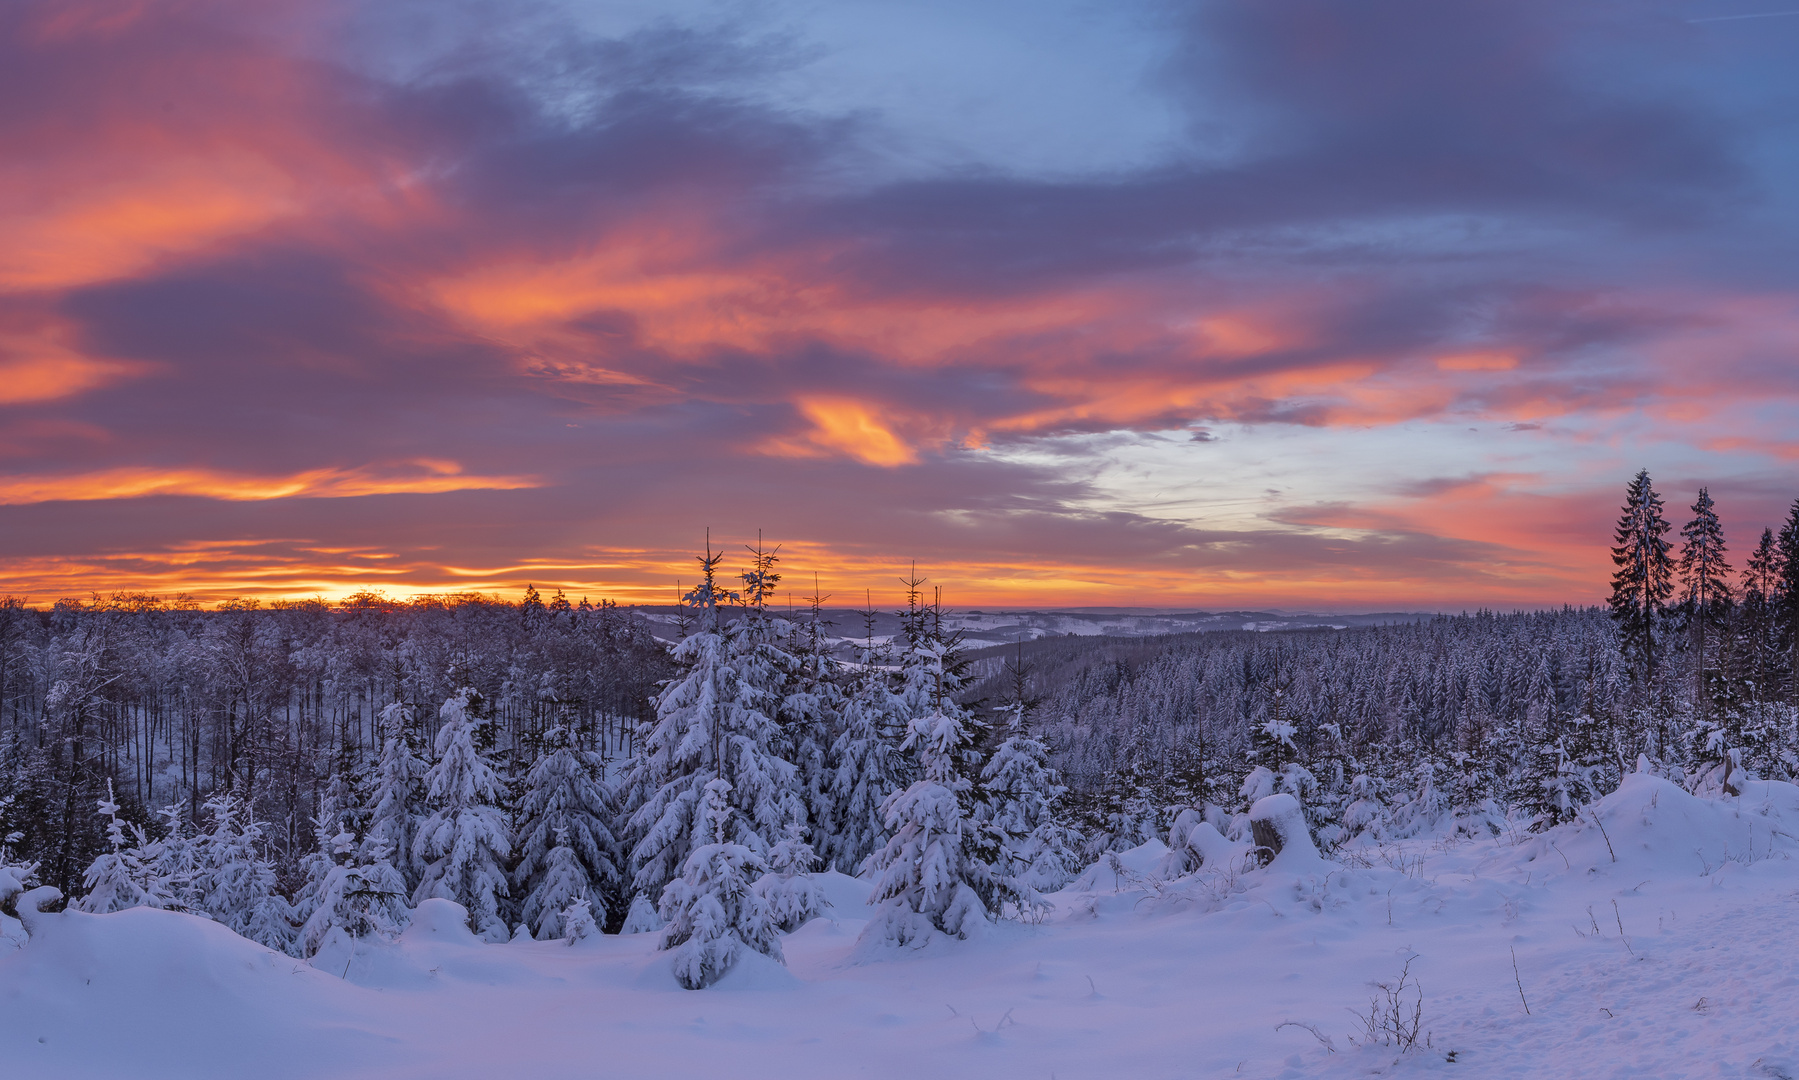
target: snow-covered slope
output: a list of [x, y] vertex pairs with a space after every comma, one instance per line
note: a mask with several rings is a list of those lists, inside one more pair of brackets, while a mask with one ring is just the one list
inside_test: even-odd
[[[1570, 1077], [1799, 1076], [1799, 949], [1799, 787], [1758, 782], [1741, 798], [1705, 801], [1651, 776], [1635, 775], [1577, 822], [1542, 835], [1466, 840], [1447, 835], [1349, 850], [1321, 863], [1301, 852], [1262, 869], [1217, 864], [1172, 881], [1157, 875], [1170, 862], [1161, 843], [1122, 853], [1084, 874], [1042, 925], [999, 924], [977, 939], [904, 952], [857, 950], [866, 884], [823, 874], [836, 909], [784, 939], [787, 969], [756, 956], [711, 990], [679, 990], [651, 933], [563, 943], [480, 944], [447, 902], [431, 901], [397, 945], [332, 948], [314, 967], [267, 951], [201, 919], [151, 910], [48, 916], [23, 949], [0, 940], [0, 1069], [4, 1077], [829, 1077], [1331, 1077], [1401, 1075]], [[1370, 1040], [1357, 1015], [1405, 970], [1401, 1026], [1418, 1004], [1420, 1042], [1410, 1053]]]

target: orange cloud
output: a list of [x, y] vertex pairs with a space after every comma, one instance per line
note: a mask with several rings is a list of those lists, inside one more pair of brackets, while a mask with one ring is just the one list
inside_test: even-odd
[[9, 239], [0, 249], [0, 290], [61, 288], [128, 275], [169, 254], [199, 248], [230, 235], [243, 233], [295, 212], [300, 206], [299, 179], [258, 154], [232, 149], [204, 158], [144, 161], [127, 176], [26, 192], [0, 185], [0, 229]]
[[1205, 342], [1205, 351], [1214, 355], [1233, 357], [1255, 356], [1294, 347], [1303, 343], [1306, 338], [1294, 326], [1276, 327], [1265, 319], [1243, 314], [1223, 314], [1199, 319], [1197, 326]]
[[814, 425], [811, 430], [796, 438], [785, 436], [766, 441], [759, 449], [772, 456], [797, 457], [847, 456], [868, 464], [886, 467], [915, 464], [919, 454], [865, 404], [848, 399], [810, 398], [797, 401], [798, 410]]
[[1440, 356], [1436, 361], [1436, 366], [1439, 370], [1455, 372], [1478, 372], [1507, 371], [1517, 369], [1519, 361], [1516, 356], [1508, 353], [1495, 351], [1478, 351]]
[[0, 325], [0, 406], [56, 400], [78, 394], [125, 378], [149, 372], [151, 364], [131, 363], [90, 356], [70, 344], [71, 329], [48, 318], [34, 321], [19, 319]]
[[0, 360], [0, 406], [52, 400], [69, 396], [104, 385], [138, 370], [142, 366], [75, 357], [31, 360]]
[[[560, 356], [561, 323], [594, 312], [628, 312], [637, 344], [687, 358], [725, 346], [764, 353], [798, 337], [817, 339], [848, 350], [867, 351], [898, 363], [930, 365], [980, 359], [1008, 360], [1019, 339], [1080, 329], [1140, 309], [1143, 300], [1124, 290], [1095, 290], [980, 301], [927, 296], [856, 293], [834, 279], [830, 264], [835, 253], [827, 246], [745, 260], [728, 256], [731, 234], [697, 206], [670, 204], [646, 209], [631, 226], [615, 229], [576, 256], [548, 257], [535, 253], [491, 252], [423, 282], [415, 293], [424, 304], [448, 312], [467, 327], [517, 346], [575, 363], [580, 355]], [[592, 350], [585, 340], [575, 350]]]
[[463, 475], [456, 463], [419, 459], [399, 469], [370, 467], [313, 469], [283, 476], [256, 476], [205, 469], [158, 469], [143, 467], [125, 467], [68, 476], [14, 476], [0, 479], [0, 505], [135, 498], [158, 495], [196, 496], [231, 501], [254, 501], [289, 498], [332, 498], [401, 493], [436, 493], [467, 490], [517, 489], [541, 486], [534, 477]]

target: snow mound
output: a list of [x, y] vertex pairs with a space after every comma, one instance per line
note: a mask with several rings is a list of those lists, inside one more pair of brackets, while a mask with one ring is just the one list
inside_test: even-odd
[[826, 917], [832, 919], [870, 919], [876, 914], [877, 906], [869, 903], [874, 887], [873, 883], [832, 870], [811, 874], [830, 905]]
[[1741, 797], [1703, 798], [1691, 794], [1672, 782], [1641, 772], [1627, 776], [1617, 790], [1582, 811], [1580, 819], [1551, 829], [1494, 858], [1540, 879], [1558, 875], [1614, 872], [1648, 877], [1693, 876], [1713, 873], [1730, 864], [1746, 864], [1777, 856], [1789, 857], [1799, 846], [1799, 785], [1773, 781], [1750, 781]]
[[790, 990], [801, 986], [802, 982], [783, 964], [755, 950], [745, 949], [727, 972], [707, 989], [715, 991], [767, 991]]
[[1262, 797], [1252, 806], [1249, 816], [1257, 843], [1276, 852], [1269, 866], [1270, 873], [1325, 873], [1326, 866], [1310, 835], [1300, 802], [1291, 794], [1280, 793]]
[[1143, 844], [1123, 851], [1107, 852], [1085, 870], [1066, 888], [1068, 892], [1122, 892], [1139, 888], [1144, 880], [1155, 875], [1170, 850], [1161, 840], [1153, 839]]
[[[132, 1061], [131, 1075], [138, 1078], [240, 1076], [248, 1062], [259, 1077], [311, 1076], [361, 1063], [400, 1060], [388, 1040], [361, 1029], [365, 992], [294, 959], [247, 940], [207, 918], [146, 908], [104, 915], [69, 912], [34, 916], [32, 935], [25, 947], [0, 954], [0, 1063], [11, 1063], [5, 1074], [38, 1078], [117, 1075], [119, 1062]], [[200, 1047], [221, 1068], [208, 1068], [196, 1059]]]
[[401, 941], [414, 944], [430, 943], [473, 946], [483, 943], [469, 928], [467, 910], [461, 905], [449, 900], [440, 898], [428, 898], [420, 903], [407, 930], [401, 935]]

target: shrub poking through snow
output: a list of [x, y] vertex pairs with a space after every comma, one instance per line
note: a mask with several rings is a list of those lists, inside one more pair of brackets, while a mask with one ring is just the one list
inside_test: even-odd
[[35, 883], [36, 865], [0, 865], [0, 913], [10, 914], [14, 900]]
[[676, 950], [672, 966], [676, 979], [687, 989], [702, 989], [716, 982], [732, 968], [747, 947], [784, 963], [776, 926], [763, 900], [750, 886], [768, 867], [752, 849], [727, 841], [731, 811], [729, 782], [717, 778], [706, 785], [699, 821], [713, 841], [695, 848], [685, 860], [681, 876], [665, 887], [660, 912], [667, 921], [660, 948]]
[[1402, 1053], [1415, 1049], [1422, 1039], [1428, 1046], [1430, 1036], [1422, 1030], [1422, 991], [1419, 982], [1409, 972], [1416, 955], [1406, 959], [1397, 979], [1374, 983], [1375, 994], [1371, 998], [1367, 1015], [1356, 1014], [1368, 1045], [1396, 1046]]

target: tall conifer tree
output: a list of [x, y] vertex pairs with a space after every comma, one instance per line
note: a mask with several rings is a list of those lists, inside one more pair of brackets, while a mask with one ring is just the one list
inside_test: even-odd
[[[739, 597], [717, 587], [716, 570], [722, 556], [708, 552], [701, 560], [704, 579], [683, 598], [699, 625], [673, 652], [686, 673], [666, 686], [656, 702], [656, 718], [624, 780], [624, 796], [632, 838], [633, 890], [659, 898], [695, 848], [721, 841], [744, 845], [761, 858], [795, 812], [805, 813], [797, 797], [794, 766], [776, 753], [780, 733], [775, 719], [785, 672], [792, 659], [776, 647], [762, 607], [773, 582], [773, 553], [757, 551], [757, 567], [748, 574], [750, 615], [721, 628], [719, 605]], [[701, 819], [707, 785], [717, 778], [727, 782], [721, 790], [736, 812], [721, 820], [729, 835], [719, 841]]]
[[1799, 500], [1796, 500], [1777, 538], [1779, 557], [1779, 577], [1774, 597], [1782, 650], [1787, 652], [1791, 699], [1794, 705], [1799, 705]]
[[1777, 656], [1782, 651], [1777, 606], [1784, 570], [1781, 548], [1772, 529], [1764, 528], [1757, 546], [1747, 561], [1744, 577], [1744, 607], [1748, 624], [1745, 631], [1749, 635], [1757, 701], [1764, 701], [1779, 696], [1773, 681]]
[[1657, 635], [1673, 588], [1670, 544], [1664, 536], [1671, 528], [1662, 513], [1662, 504], [1646, 469], [1638, 472], [1627, 488], [1627, 498], [1616, 529], [1612, 558], [1618, 569], [1613, 576], [1609, 609], [1620, 630], [1621, 647], [1635, 674], [1650, 688], [1655, 680]]
[[424, 862], [421, 880], [414, 894], [415, 902], [436, 896], [458, 902], [467, 910], [470, 928], [490, 941], [504, 940], [509, 934], [500, 914], [500, 898], [510, 893], [505, 863], [511, 854], [511, 840], [504, 812], [500, 809], [501, 781], [484, 754], [477, 747], [475, 710], [480, 700], [473, 690], [465, 689], [446, 701], [440, 712], [442, 723], [435, 745], [438, 760], [425, 778], [432, 813], [420, 829], [418, 851]]
[[1724, 537], [1708, 489], [1702, 486], [1691, 509], [1695, 517], [1682, 529], [1683, 545], [1680, 562], [1683, 600], [1691, 620], [1697, 651], [1695, 670], [1695, 712], [1704, 719], [1708, 631], [1721, 625], [1732, 598]]

